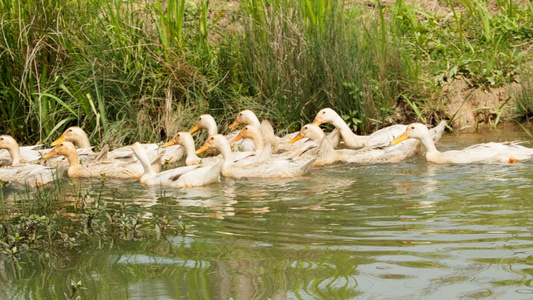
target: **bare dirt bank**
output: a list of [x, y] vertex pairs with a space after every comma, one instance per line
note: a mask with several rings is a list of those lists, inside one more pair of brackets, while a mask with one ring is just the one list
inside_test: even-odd
[[478, 88], [469, 87], [464, 80], [454, 80], [452, 83], [444, 87], [442, 91], [443, 117], [452, 120], [452, 125], [454, 129], [462, 131], [474, 131], [479, 125], [492, 124], [496, 122], [501, 122], [510, 121], [515, 115], [516, 106], [515, 101], [516, 96], [520, 94], [522, 89], [522, 84], [514, 83], [504, 87]]

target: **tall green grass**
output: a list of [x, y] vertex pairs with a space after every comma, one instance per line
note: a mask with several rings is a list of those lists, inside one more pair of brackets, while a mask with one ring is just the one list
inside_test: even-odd
[[[524, 5], [518, 6], [513, 0], [505, 1], [496, 1], [500, 11], [490, 10], [486, 1], [472, 0], [448, 1], [451, 15], [435, 14], [430, 14], [414, 4], [408, 4], [398, 1], [393, 14], [398, 25], [401, 29], [401, 33], [408, 42], [403, 45], [406, 50], [411, 51], [413, 56], [422, 56], [427, 59], [421, 60], [422, 66], [433, 79], [435, 85], [444, 85], [458, 78], [466, 79], [472, 87], [481, 87], [502, 86], [516, 80], [517, 76], [521, 71], [519, 66], [530, 57], [528, 47], [533, 35], [533, 27], [529, 21], [532, 16], [530, 5]], [[417, 26], [412, 26], [411, 15], [417, 15]]]
[[[105, 1], [71, 2], [63, 0], [36, 1], [32, 0], [22, 2], [2, 0], [0, 4], [3, 14], [0, 20], [0, 30], [3, 38], [0, 42], [1, 55], [0, 66], [3, 75], [0, 80], [2, 106], [0, 120], [0, 130], [14, 136], [22, 142], [47, 141], [55, 139], [66, 126], [80, 125], [89, 132], [93, 142], [110, 142], [114, 144], [136, 140], [150, 140], [169, 134], [184, 122], [179, 117], [192, 106], [207, 101], [207, 95], [202, 91], [210, 87], [194, 65], [185, 57], [184, 53], [194, 53], [195, 44], [186, 41], [193, 35], [188, 33], [184, 25], [186, 18], [184, 13], [185, 1], [172, 1], [164, 8], [162, 3], [141, 3], [134, 1]], [[208, 27], [204, 25], [204, 36], [194, 36], [195, 43], [206, 40]], [[193, 20], [194, 26], [202, 23], [198, 20]]]
[[379, 9], [375, 15], [368, 17], [359, 10], [346, 10], [340, 2], [321, 0], [308, 0], [306, 1], [243, 1], [246, 14], [245, 34], [238, 37], [238, 59], [246, 64], [236, 64], [241, 68], [239, 81], [246, 83], [245, 92], [259, 101], [266, 104], [265, 115], [280, 122], [285, 129], [295, 130], [304, 122], [310, 122], [321, 108], [331, 107], [345, 114], [346, 119], [357, 129], [364, 131], [391, 122], [390, 115], [395, 109], [396, 100], [401, 93], [403, 88], [411, 79], [411, 74], [405, 71], [404, 64], [412, 64], [400, 56], [398, 40], [393, 36]]
[[[85, 128], [94, 144], [109, 143], [113, 146], [140, 141], [160, 141], [180, 130], [187, 130], [199, 114], [212, 113], [223, 130], [239, 110], [248, 108], [273, 121], [278, 130], [291, 131], [312, 120], [317, 111], [329, 105], [340, 112], [355, 130], [368, 133], [381, 126], [402, 121], [438, 115], [439, 89], [459, 77], [476, 87], [499, 86], [515, 80], [531, 54], [528, 48], [533, 35], [531, 5], [518, 4], [512, 0], [497, 0], [500, 13], [489, 12], [484, 1], [474, 0], [450, 2], [451, 18], [428, 12], [411, 2], [400, 1], [383, 8], [379, 1], [370, 10], [358, 4], [326, 0], [243, 0], [236, 11], [228, 12], [221, 1], [157, 0], [144, 2], [104, 0], [75, 1], [59, 0], [0, 0], [0, 132], [10, 134], [22, 143], [51, 142], [68, 126], [77, 125]], [[219, 23], [222, 18], [237, 25], [224, 27]]]

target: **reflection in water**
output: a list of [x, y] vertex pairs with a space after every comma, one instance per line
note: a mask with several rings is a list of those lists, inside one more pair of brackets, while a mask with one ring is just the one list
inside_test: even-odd
[[[135, 182], [107, 182], [103, 185], [81, 183], [65, 191], [72, 193], [72, 202], [80, 201], [75, 192], [90, 194], [89, 200], [99, 196], [115, 206], [125, 201], [147, 215], [166, 214], [191, 226], [184, 234], [159, 240], [137, 241], [118, 241], [104, 249], [81, 249], [46, 258], [33, 255], [22, 258], [19, 267], [4, 259], [0, 270], [1, 290], [14, 299], [62, 298], [71, 280], [82, 280], [85, 289], [80, 291], [81, 298], [184, 299], [428, 299], [473, 298], [529, 299], [533, 296], [533, 220], [530, 213], [533, 209], [531, 175], [532, 162], [510, 165], [428, 165], [421, 156], [397, 164], [383, 165], [337, 165], [315, 170], [305, 178], [282, 180], [223, 180], [218, 184], [200, 188], [171, 189], [159, 187], [144, 187]], [[478, 141], [469, 140], [459, 145], [452, 145], [461, 139], [447, 136], [440, 142], [450, 149]]]

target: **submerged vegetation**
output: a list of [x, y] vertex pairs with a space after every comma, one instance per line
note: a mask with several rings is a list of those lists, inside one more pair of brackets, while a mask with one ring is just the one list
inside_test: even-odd
[[[154, 215], [147, 212], [121, 202], [110, 200], [103, 200], [102, 191], [111, 187], [106, 187], [103, 180], [88, 187], [83, 188], [73, 183], [68, 186], [61, 185], [59, 180], [52, 184], [41, 188], [29, 189], [17, 194], [10, 190], [10, 197], [6, 197], [4, 184], [0, 190], [0, 198], [1, 208], [0, 219], [2, 226], [0, 233], [0, 253], [15, 259], [27, 252], [59, 249], [71, 250], [86, 246], [94, 246], [95, 248], [110, 247], [118, 240], [158, 240], [167, 234], [174, 235], [182, 233], [188, 228], [181, 220], [171, 220], [168, 215]], [[118, 202], [108, 206], [109, 202]]]
[[459, 78], [473, 87], [486, 88], [501, 86], [517, 81], [524, 81], [524, 95], [516, 95], [518, 116], [530, 116], [529, 78], [531, 51], [533, 6], [529, 2], [476, 0], [439, 2], [440, 10], [429, 11], [417, 2], [398, 1], [385, 7], [379, 1], [368, 3], [346, 3], [324, 0], [296, 0], [227, 2], [179, 0], [173, 1], [69, 1], [61, 0], [29, 1], [0, 0], [1, 15], [0, 22], [0, 131], [13, 136], [22, 143], [51, 142], [66, 127], [77, 124], [89, 132], [93, 143], [109, 143], [113, 146], [138, 141], [162, 141], [180, 130], [188, 129], [197, 116], [207, 112], [213, 114], [220, 124], [227, 124], [239, 110], [248, 108], [273, 121], [279, 131], [295, 130], [312, 119], [318, 110], [327, 106], [335, 107], [357, 131], [370, 132], [383, 125], [420, 119], [427, 122], [442, 117], [440, 93], [442, 87]]

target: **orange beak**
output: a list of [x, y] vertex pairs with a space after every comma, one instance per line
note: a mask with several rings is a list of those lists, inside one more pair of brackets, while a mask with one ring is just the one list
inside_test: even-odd
[[190, 135], [191, 134], [199, 130], [200, 128], [196, 125], [191, 129], [189, 131]]
[[175, 142], [172, 140], [168, 142], [163, 145], [163, 149], [164, 148], [175, 145]]
[[203, 146], [196, 150], [195, 154], [199, 154], [204, 152], [210, 149], [210, 147], [208, 145], [204, 144]]
[[233, 129], [241, 124], [240, 122], [236, 121], [233, 122], [233, 123], [228, 126], [230, 127], [228, 128]]
[[43, 158], [48, 158], [58, 155], [58, 154], [55, 148], [53, 149], [48, 153], [43, 156]]
[[302, 139], [303, 138], [305, 138], [300, 134], [299, 134], [293, 138], [289, 143], [294, 143]]
[[395, 145], [403, 141], [408, 139], [410, 137], [408, 137], [406, 132], [405, 131], [402, 135], [395, 139], [391, 142], [391, 145]]
[[244, 139], [244, 138], [241, 133], [243, 132], [241, 131], [238, 135], [231, 140], [230, 143], [233, 143], [242, 139]]
[[64, 135], [61, 135], [60, 138], [56, 139], [52, 144], [51, 142], [51, 146], [55, 146], [62, 142], [68, 141], [67, 140]]
[[314, 124], [318, 126], [320, 126], [322, 123], [316, 119], [313, 121], [313, 125]]

